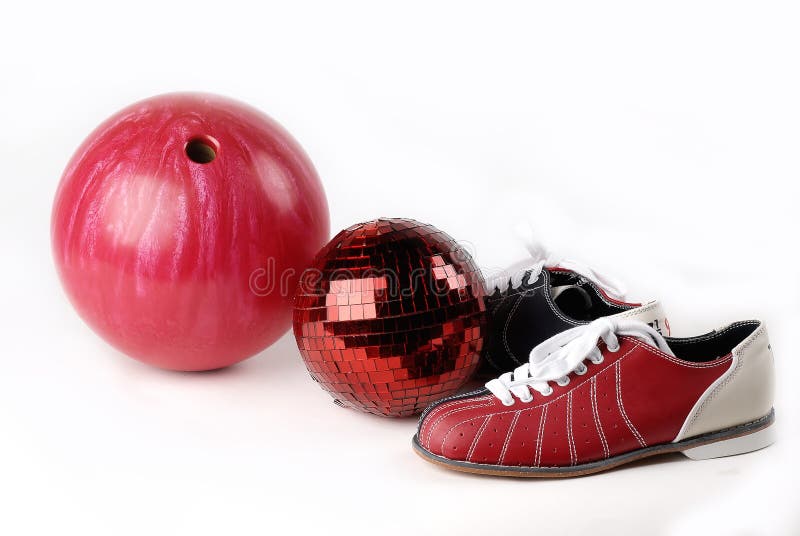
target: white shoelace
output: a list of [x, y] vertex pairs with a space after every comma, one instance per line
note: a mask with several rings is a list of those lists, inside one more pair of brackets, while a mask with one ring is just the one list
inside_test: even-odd
[[527, 242], [525, 246], [531, 257], [515, 263], [498, 274], [487, 279], [486, 286], [488, 292], [492, 292], [496, 289], [502, 291], [519, 287], [524, 282], [529, 283], [536, 280], [544, 267], [560, 267], [573, 272], [591, 281], [604, 290], [609, 297], [616, 299], [623, 300], [625, 295], [625, 289], [616, 279], [599, 273], [591, 268], [577, 261], [558, 257], [549, 252], [543, 245], [533, 242]]
[[674, 355], [662, 335], [645, 323], [635, 320], [604, 317], [587, 324], [575, 327], [554, 336], [535, 347], [531, 352], [529, 362], [488, 382], [485, 387], [507, 406], [514, 405], [514, 395], [524, 402], [529, 402], [534, 399], [531, 393], [532, 388], [546, 397], [554, 392], [548, 382], [553, 381], [562, 386], [570, 382], [568, 375], [573, 372], [579, 375], [585, 374], [589, 368], [582, 362], [588, 358], [592, 363], [598, 364], [603, 361], [603, 356], [598, 346], [598, 340], [602, 339], [606, 344], [610, 352], [619, 351], [618, 335], [634, 337], [658, 348], [669, 355]]

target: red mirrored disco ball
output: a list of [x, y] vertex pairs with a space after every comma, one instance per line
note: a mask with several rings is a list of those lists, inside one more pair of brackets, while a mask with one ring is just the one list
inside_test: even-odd
[[67, 166], [55, 197], [51, 225], [53, 256], [66, 293], [83, 319], [109, 343], [130, 356], [159, 367], [180, 370], [207, 370], [231, 365], [264, 349], [289, 329], [291, 318], [291, 295], [300, 274], [329, 237], [329, 215], [323, 188], [309, 159], [291, 135], [269, 117], [244, 104], [218, 96], [191, 93], [163, 95], [138, 102], [112, 116], [86, 139]]
[[297, 343], [309, 372], [341, 405], [380, 415], [406, 416], [421, 412], [429, 403], [456, 392], [469, 379], [477, 367], [485, 329], [484, 293], [482, 275], [469, 254], [448, 235], [432, 226], [408, 219], [381, 219], [353, 226], [339, 233], [317, 256], [309, 269], [302, 274], [295, 298], [293, 324]]

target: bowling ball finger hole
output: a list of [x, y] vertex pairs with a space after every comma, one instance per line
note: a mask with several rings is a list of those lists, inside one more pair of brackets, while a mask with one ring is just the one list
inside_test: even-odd
[[210, 163], [216, 158], [218, 150], [218, 142], [209, 136], [200, 137], [194, 138], [188, 141], [185, 147], [185, 151], [188, 158], [195, 163], [204, 164]]

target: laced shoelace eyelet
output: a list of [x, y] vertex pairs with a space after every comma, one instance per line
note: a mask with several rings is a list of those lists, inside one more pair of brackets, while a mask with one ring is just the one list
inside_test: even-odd
[[520, 398], [520, 401], [524, 403], [529, 403], [533, 401], [534, 398], [530, 393], [527, 398]]
[[595, 359], [594, 358], [590, 358], [590, 361], [594, 364], [599, 364], [603, 363], [604, 359], [604, 356], [601, 354], [599, 358]]
[[[562, 387], [570, 383], [572, 371], [576, 373], [576, 377], [588, 373], [588, 361], [597, 366], [605, 361], [605, 353], [622, 351], [618, 337], [631, 337], [641, 340], [646, 344], [656, 346], [663, 352], [675, 356], [666, 341], [656, 330], [643, 322], [636, 320], [601, 318], [586, 325], [569, 329], [536, 346], [531, 352], [529, 362], [486, 383], [486, 387], [493, 395], [507, 406], [513, 405], [517, 398], [528, 403], [531, 390], [548, 397], [554, 393], [553, 382]], [[597, 346], [598, 338], [606, 343]], [[516, 392], [524, 396], [515, 398]], [[526, 386], [529, 390], [521, 387]]]

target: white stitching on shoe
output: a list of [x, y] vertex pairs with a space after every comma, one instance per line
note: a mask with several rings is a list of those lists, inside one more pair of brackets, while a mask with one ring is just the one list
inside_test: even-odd
[[[481, 407], [485, 407], [491, 405], [490, 403], [484, 404], [475, 404], [473, 403], [486, 401], [490, 399], [491, 395], [486, 395], [473, 399], [468, 403], [471, 405], [456, 407], [447, 411], [443, 411], [436, 419], [436, 420], [429, 425], [427, 436], [427, 441], [428, 447], [430, 447], [433, 431], [440, 422], [451, 415], [461, 410], [471, 409]], [[456, 406], [465, 399], [461, 399], [446, 403], [451, 407]], [[423, 440], [423, 446], [425, 443]]]
[[[535, 294], [536, 290], [543, 288], [546, 283], [542, 283], [541, 285], [531, 288], [519, 293], [516, 300], [509, 313], [504, 324], [502, 339], [507, 356], [511, 358], [516, 364], [521, 365], [523, 364], [511, 349], [508, 343], [507, 335], [510, 324], [516, 312], [520, 305], [523, 298], [528, 297]], [[527, 356], [525, 360], [527, 362]]]
[[685, 361], [667, 354], [654, 347], [642, 343], [636, 339], [632, 339], [628, 337], [621, 337], [621, 339], [632, 340], [636, 346], [640, 347], [654, 355], [665, 359], [675, 364], [688, 368], [713, 368], [732, 359], [732, 353], [721, 359], [708, 362], [691, 362]]
[[[552, 404], [567, 396], [568, 393], [563, 393], [557, 397], [539, 405], [535, 405], [523, 410], [511, 410], [493, 413], [491, 415], [505, 415], [519, 411], [523, 413], [541, 408], [543, 409]], [[435, 424], [438, 424], [439, 421], [448, 416], [462, 410], [492, 406], [491, 402], [484, 404], [477, 404], [456, 408], [452, 410], [445, 415], [440, 416]], [[609, 365], [591, 378], [595, 378], [607, 372], [614, 365]], [[633, 347], [620, 357], [618, 361], [621, 361], [630, 355], [636, 347]], [[475, 402], [487, 399], [492, 399], [494, 395], [484, 395], [473, 400]], [[463, 422], [482, 417], [477, 416], [465, 420]], [[430, 437], [433, 431], [430, 431], [428, 443], [430, 447]]]
[[745, 321], [740, 321], [734, 322], [727, 326], [719, 330], [714, 330], [710, 332], [692, 337], [682, 338], [677, 338], [669, 343], [670, 345], [675, 344], [682, 344], [693, 343], [693, 342], [711, 337], [718, 336], [732, 330], [745, 325], [756, 326], [760, 325], [761, 322], [754, 320], [749, 320]]
[[641, 305], [638, 307], [634, 307], [609, 316], [616, 318], [628, 318], [640, 316], [644, 313], [646, 313], [659, 308], [662, 304], [658, 301], [653, 301], [646, 304]]
[[534, 464], [535, 467], [539, 467], [541, 460], [541, 452], [542, 444], [544, 436], [544, 430], [546, 422], [546, 417], [547, 411], [549, 404], [545, 404], [542, 408], [543, 408], [542, 413], [540, 417], [540, 421], [539, 432], [537, 439], [537, 446]]
[[463, 420], [457, 423], [450, 427], [444, 436], [441, 443], [440, 452], [444, 453], [444, 446], [450, 434], [459, 426], [468, 422], [476, 420], [483, 418], [489, 419], [491, 415], [486, 416], [482, 415], [477, 415], [479, 416], [474, 416]]
[[521, 413], [521, 410], [516, 412], [508, 431], [504, 443], [499, 459], [498, 464], [503, 465], [504, 458], [509, 444], [510, 444], [510, 439], [512, 435], [518, 420]]
[[[528, 409], [524, 410], [510, 410], [503, 412], [495, 413], [495, 415], [499, 415], [508, 413], [512, 413], [515, 411], [528, 411], [532, 409], [543, 407], [554, 403], [567, 396], [568, 392], [562, 394], [557, 397], [547, 401], [543, 404], [532, 406]], [[618, 363], [619, 362], [628, 357], [636, 348], [635, 346], [630, 349], [618, 359]], [[613, 367], [613, 364], [609, 364], [607, 367], [597, 373], [594, 377], [598, 376], [604, 373]], [[602, 363], [611, 363], [606, 360]], [[490, 398], [494, 395], [488, 395]]]
[[[524, 413], [537, 409], [542, 409], [542, 415], [540, 421], [539, 438], [537, 442], [537, 451], [535, 456], [535, 460], [541, 460], [541, 443], [543, 438], [544, 426], [546, 419], [547, 407], [568, 395], [564, 393], [553, 399], [549, 400], [543, 404], [532, 406], [523, 410], [510, 410], [491, 414], [491, 416], [508, 414], [517, 412]], [[492, 406], [492, 401], [482, 404], [474, 404], [467, 406], [457, 407], [449, 411], [438, 417], [435, 423], [431, 424], [428, 433], [428, 447], [430, 450], [433, 431], [443, 419], [462, 410], [474, 409], [478, 408]], [[464, 420], [454, 425], [448, 430], [442, 442], [442, 446], [454, 428], [468, 421], [481, 418], [483, 416], [479, 415]], [[608, 365], [589, 379], [594, 382], [598, 376], [606, 372], [615, 365]], [[638, 345], [634, 345], [631, 349], [621, 356], [615, 364], [620, 362], [627, 357], [635, 350]], [[493, 399], [493, 395], [485, 395], [471, 400], [474, 402]], [[465, 399], [452, 401], [455, 404]], [[538, 462], [534, 466], [538, 466]]]
[[590, 380], [590, 391], [593, 417], [595, 422], [598, 435], [601, 441], [605, 458], [609, 458], [610, 454], [609, 448], [605, 437], [599, 417], [599, 413], [597, 409], [596, 388], [597, 390], [596, 381], [597, 376], [593, 376]]
[[[466, 457], [466, 461], [470, 461], [473, 455], [482, 434], [486, 428], [488, 423], [491, 419], [493, 415], [488, 415], [485, 419], [472, 442], [471, 446], [468, 452]], [[444, 448], [442, 448], [442, 452], [444, 452]]]
[[567, 413], [566, 418], [567, 433], [570, 449], [570, 464], [575, 466], [577, 455], [574, 443], [572, 424], [572, 413], [573, 395], [574, 389], [568, 392], [566, 408]]
[[615, 372], [616, 396], [617, 401], [620, 412], [628, 427], [637, 440], [644, 449], [647, 445], [643, 438], [631, 421], [627, 415], [624, 408], [621, 395], [621, 369], [619, 361], [614, 364]]
[[[686, 362], [665, 354], [656, 348], [643, 344], [634, 339], [632, 347], [613, 364], [598, 372], [589, 379], [590, 383], [592, 408], [593, 416], [598, 434], [606, 458], [610, 457], [610, 452], [600, 419], [597, 404], [597, 378], [608, 370], [611, 366], [615, 367], [615, 373], [619, 374], [619, 368], [623, 360], [629, 356], [636, 348], [641, 347], [657, 357], [663, 358], [682, 367], [689, 368], [703, 368], [718, 367], [732, 360], [732, 354], [717, 361], [701, 363]], [[571, 390], [556, 398], [539, 405], [535, 405], [523, 410], [511, 410], [492, 414], [491, 416], [513, 413], [520, 415], [535, 409], [541, 410], [539, 431], [534, 459], [534, 466], [540, 466], [542, 442], [546, 421], [547, 407], [572, 392]], [[457, 407], [449, 411], [443, 411], [432, 424], [428, 424], [427, 437], [427, 444], [430, 449], [433, 431], [443, 419], [459, 411], [490, 406], [492, 403], [486, 403]], [[621, 398], [621, 378], [617, 384], [617, 395], [620, 411], [631, 431], [637, 438], [642, 446], [646, 446], [644, 440], [625, 413]], [[450, 428], [445, 435], [442, 446], [454, 428], [468, 421], [481, 418], [481, 415], [464, 420]], [[491, 395], [485, 395], [471, 400], [472, 403], [491, 399]], [[448, 402], [439, 408], [457, 405], [465, 399], [461, 399]], [[751, 324], [751, 322], [744, 322], [741, 324]], [[509, 433], [507, 441], [511, 438]]]

